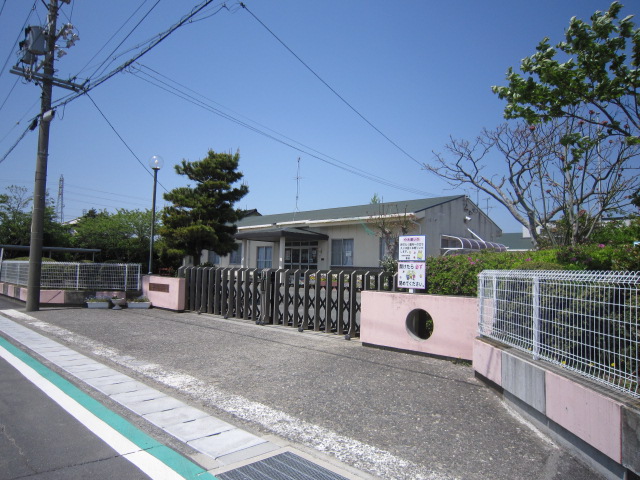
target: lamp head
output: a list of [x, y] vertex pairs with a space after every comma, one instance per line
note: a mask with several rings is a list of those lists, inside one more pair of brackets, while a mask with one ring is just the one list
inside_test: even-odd
[[164, 161], [162, 157], [158, 155], [153, 155], [149, 160], [149, 166], [154, 170], [159, 170], [163, 167], [164, 163]]

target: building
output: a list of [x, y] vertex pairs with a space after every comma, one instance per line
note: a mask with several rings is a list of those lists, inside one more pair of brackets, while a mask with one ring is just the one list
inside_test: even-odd
[[534, 245], [533, 240], [529, 231], [526, 227], [522, 227], [522, 232], [507, 233], [503, 233], [501, 238], [501, 242], [507, 247], [509, 251], [529, 251], [535, 249]]
[[238, 250], [230, 255], [222, 258], [212, 252], [204, 251], [200, 261], [226, 267], [319, 269], [350, 268], [378, 268], [385, 253], [385, 242], [380, 237], [379, 225], [401, 221], [408, 227], [407, 235], [426, 235], [427, 247], [426, 256], [448, 254], [452, 252], [488, 249], [506, 250], [503, 245], [496, 243], [502, 233], [500, 228], [465, 195], [452, 196], [325, 209], [319, 210], [268, 215], [254, 215], [246, 217], [238, 223], [238, 232], [236, 236], [239, 246]]

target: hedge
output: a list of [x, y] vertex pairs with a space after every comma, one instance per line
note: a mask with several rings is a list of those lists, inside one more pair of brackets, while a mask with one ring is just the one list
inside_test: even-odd
[[486, 251], [474, 253], [427, 258], [427, 288], [425, 293], [448, 295], [477, 296], [477, 275], [484, 270], [594, 270], [640, 271], [640, 246], [627, 245], [623, 246], [612, 246], [600, 244], [521, 252], [490, 252]]

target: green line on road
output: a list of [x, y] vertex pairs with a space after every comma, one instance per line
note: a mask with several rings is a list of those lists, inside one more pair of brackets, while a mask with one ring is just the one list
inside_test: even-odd
[[179, 453], [157, 441], [117, 414], [38, 361], [34, 358], [9, 342], [4, 338], [0, 337], [0, 345], [66, 394], [122, 435], [188, 480], [216, 480], [214, 476]]

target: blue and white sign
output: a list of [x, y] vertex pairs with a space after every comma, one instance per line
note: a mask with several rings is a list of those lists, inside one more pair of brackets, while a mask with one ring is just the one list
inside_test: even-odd
[[425, 261], [426, 257], [426, 235], [412, 235], [408, 236], [399, 236], [399, 254], [398, 261]]

